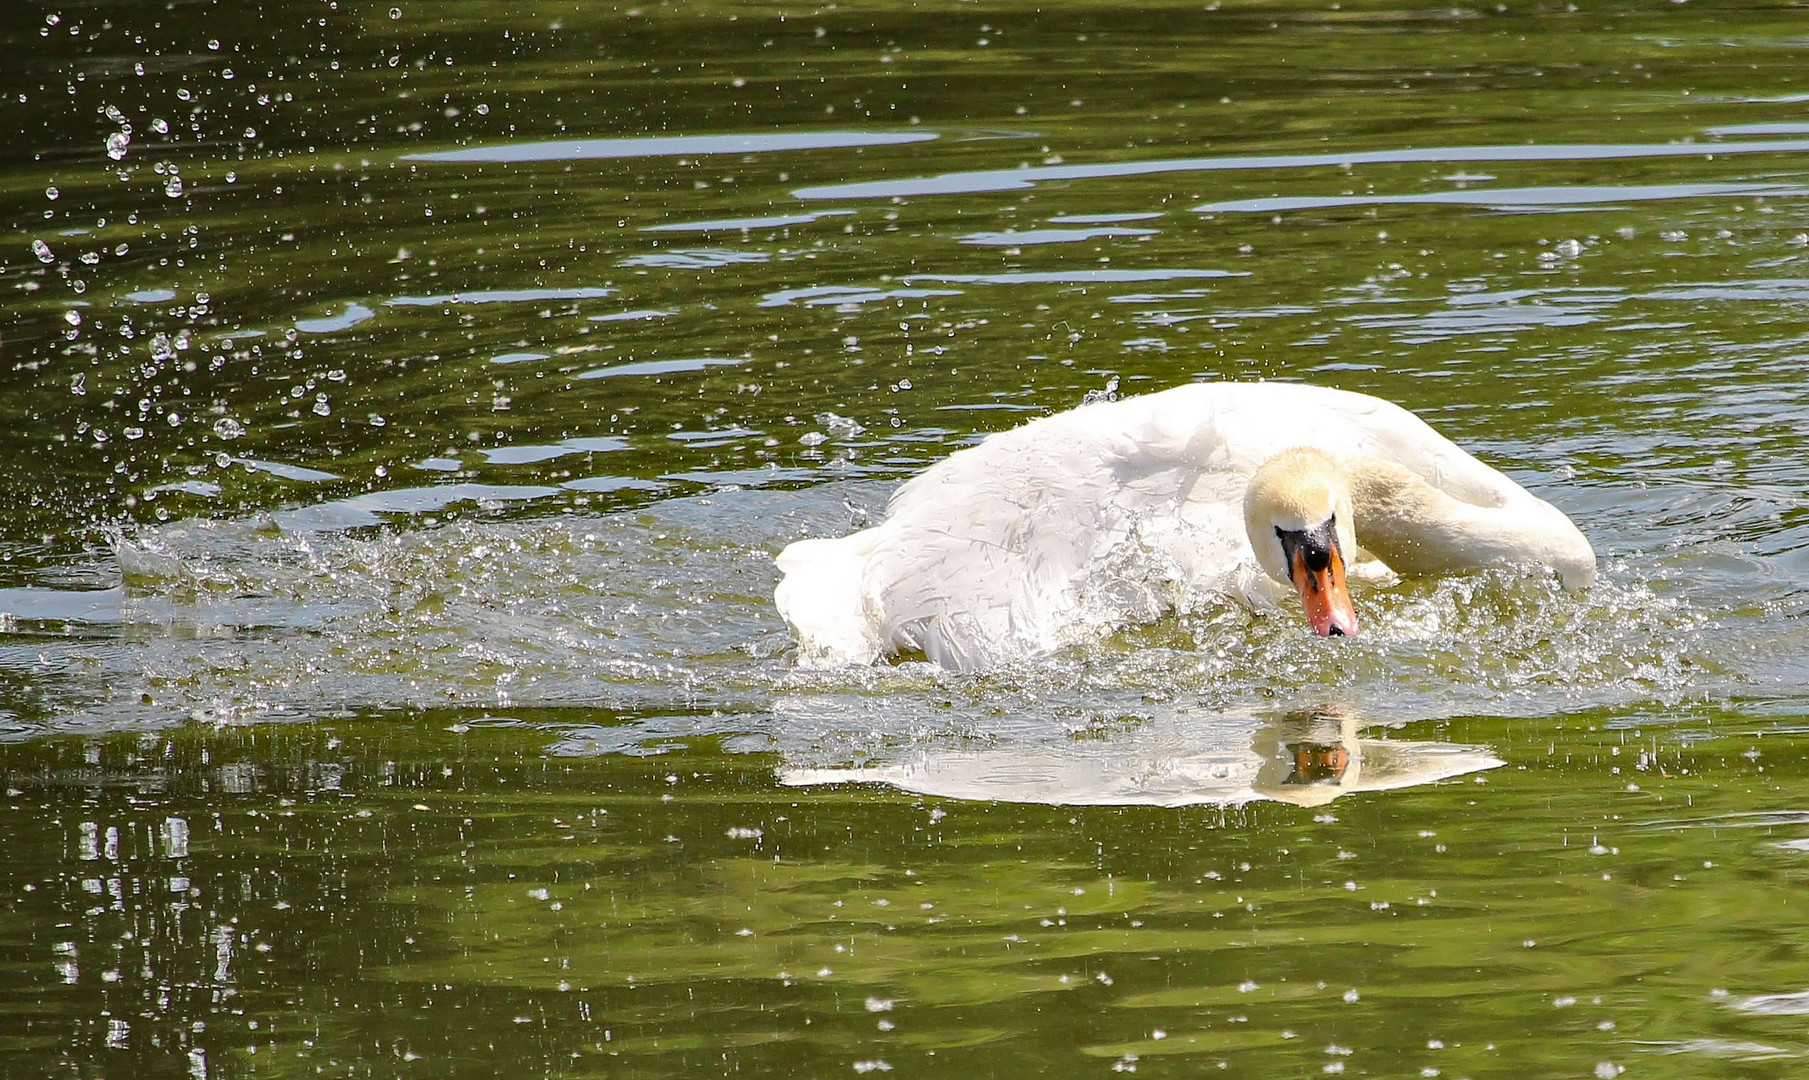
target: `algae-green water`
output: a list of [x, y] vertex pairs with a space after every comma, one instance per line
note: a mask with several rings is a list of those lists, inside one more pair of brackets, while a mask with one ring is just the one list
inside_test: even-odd
[[[1382, 2], [619, 4], [316, 0], [29, 3], [0, 27], [0, 303], [0, 1075], [94, 1077], [1241, 1076], [1792, 1077], [1809, 1054], [1809, 554], [1809, 20], [1791, 3], [1515, 3], [1415, 8]], [[802, 671], [771, 599], [780, 547], [875, 521], [897, 481], [980, 437], [1103, 393], [1259, 377], [1342, 387], [1393, 399], [1572, 516], [1600, 555], [1600, 582], [1574, 597], [1538, 575], [1475, 575], [1359, 592], [1363, 637], [1320, 642], [1292, 621], [1230, 603], [975, 676], [908, 664]]]

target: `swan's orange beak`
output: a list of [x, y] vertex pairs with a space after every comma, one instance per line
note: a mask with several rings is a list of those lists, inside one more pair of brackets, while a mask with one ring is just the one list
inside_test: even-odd
[[1307, 618], [1313, 633], [1320, 636], [1354, 636], [1357, 632], [1356, 614], [1346, 585], [1345, 568], [1338, 545], [1335, 539], [1309, 563], [1308, 551], [1304, 545], [1294, 547], [1290, 554], [1292, 580], [1301, 597]]

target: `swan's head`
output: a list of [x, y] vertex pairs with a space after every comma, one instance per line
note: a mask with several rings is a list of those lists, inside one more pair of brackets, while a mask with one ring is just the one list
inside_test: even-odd
[[1345, 560], [1355, 549], [1352, 501], [1344, 475], [1330, 455], [1316, 449], [1298, 448], [1282, 452], [1264, 463], [1254, 474], [1247, 489], [1244, 508], [1249, 541], [1263, 570], [1276, 580], [1293, 586], [1300, 595], [1311, 630], [1320, 636], [1355, 635], [1358, 626], [1346, 582]]

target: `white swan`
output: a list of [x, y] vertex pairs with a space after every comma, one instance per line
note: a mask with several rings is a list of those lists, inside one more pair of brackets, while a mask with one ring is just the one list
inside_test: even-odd
[[917, 651], [950, 670], [975, 671], [1009, 658], [1044, 653], [1129, 624], [1151, 620], [1201, 592], [1231, 594], [1261, 604], [1297, 591], [1314, 633], [1353, 634], [1358, 628], [1344, 576], [1389, 580], [1396, 574], [1436, 574], [1515, 564], [1541, 564], [1557, 571], [1566, 589], [1584, 588], [1594, 579], [1594, 552], [1565, 514], [1474, 458], [1399, 406], [1359, 393], [1285, 383], [1207, 383], [1080, 407], [994, 435], [943, 460], [899, 487], [881, 524], [845, 537], [797, 540], [780, 553], [776, 603], [799, 639], [801, 665], [853, 665]]

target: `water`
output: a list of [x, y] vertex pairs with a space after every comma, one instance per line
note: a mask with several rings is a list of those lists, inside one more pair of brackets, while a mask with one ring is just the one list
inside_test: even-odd
[[[6, 1075], [987, 1074], [995, 1072], [1605, 1076], [1794, 1075], [1806, 1053], [1801, 883], [1809, 814], [1793, 780], [1809, 751], [1809, 400], [1803, 389], [1809, 73], [1794, 12], [1736, 3], [1417, 10], [1370, 3], [919, 9], [886, 1], [790, 12], [747, 6], [282, 3], [30, 5], [1, 32], [0, 90], [17, 136], [0, 154], [7, 388], [0, 405], [0, 765], [0, 1071]], [[1601, 554], [1601, 584], [1576, 598], [1529, 574], [1412, 583], [1359, 595], [1364, 637], [1317, 642], [1291, 621], [1224, 603], [974, 678], [913, 666], [800, 672], [770, 598], [782, 545], [873, 521], [896, 481], [974, 439], [1108, 388], [1132, 394], [1198, 378], [1287, 378], [1395, 399], [1574, 517]]]

